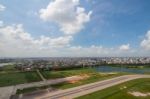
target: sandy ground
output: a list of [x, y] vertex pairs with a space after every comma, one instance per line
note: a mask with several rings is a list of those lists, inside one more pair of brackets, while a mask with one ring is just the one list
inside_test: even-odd
[[9, 98], [13, 92], [14, 86], [9, 86], [11, 87], [0, 87], [0, 99], [9, 99]]
[[68, 82], [71, 81], [69, 82], [73, 81], [77, 81], [81, 80], [85, 78], [85, 76], [77, 75], [75, 76], [68, 77], [64, 78], [61, 78], [50, 80], [43, 81], [37, 82], [28, 83], [24, 84], [20, 84], [15, 86], [1, 87], [0, 88], [0, 99], [9, 99], [11, 95], [14, 95], [15, 94], [17, 89], [22, 89], [32, 87], [48, 85], [60, 83], [68, 81]]
[[[29, 83], [25, 84], [15, 85], [17, 86], [0, 87], [0, 99], [9, 99], [10, 96], [15, 93], [16, 90], [19, 89], [27, 88], [31, 87], [40, 86], [54, 84], [60, 83], [68, 81], [77, 81], [88, 78], [88, 75], [76, 75], [78, 76], [73, 76], [69, 77], [56, 79], [44, 81], [38, 82]], [[75, 97], [87, 94], [88, 93], [90, 93], [98, 90], [103, 89], [106, 87], [108, 87], [114, 85], [130, 80], [137, 78], [147, 78], [147, 77], [149, 78], [150, 76], [148, 75], [125, 75], [127, 76], [122, 76], [118, 77], [103, 81], [97, 82], [90, 84], [85, 85], [77, 87], [74, 88], [76, 89], [75, 92], [78, 88], [80, 92], [81, 91], [83, 92], [77, 93], [72, 94], [72, 97]], [[91, 87], [96, 85], [94, 84], [98, 84], [100, 83], [107, 84], [106, 86], [102, 86], [94, 88], [89, 88], [92, 90], [80, 90], [80, 88], [84, 86], [85, 88], [88, 87], [86, 88]], [[56, 96], [54, 94], [62, 93], [60, 94], [62, 94], [66, 92], [67, 93], [75, 89], [73, 88], [71, 88], [66, 90], [60, 91], [53, 92], [55, 93], [52, 95]], [[125, 78], [123, 77], [128, 78], [120, 81], [117, 80], [115, 81], [112, 79]], [[43, 95], [43, 97], [51, 95], [50, 96], [53, 94], [50, 92], [50, 89], [48, 93], [49, 94]], [[106, 81], [110, 82], [111, 80], [115, 83], [113, 85], [112, 82], [109, 84], [103, 82], [108, 82]], [[26, 99], [32, 99], [31, 97], [29, 98], [29, 97]]]
[[119, 74], [116, 72], [108, 72], [104, 73], [99, 73], [99, 74], [104, 76], [105, 75], [110, 75]]
[[74, 79], [67, 81], [70, 83], [74, 83], [72, 84], [80, 82], [81, 80], [89, 78], [90, 76], [86, 74], [80, 74], [82, 75], [78, 75], [79, 79], [75, 79], [73, 80]]
[[[55, 93], [49, 93], [39, 97], [40, 96], [33, 98], [36, 99], [71, 99], [81, 96], [94, 92], [100, 90], [110, 87], [115, 85], [120, 84], [124, 82], [129, 81], [134, 79], [143, 78], [150, 78], [150, 75], [126, 75], [118, 77], [117, 77], [105, 80], [92, 83], [80, 86], [78, 86], [76, 87], [63, 90], [54, 92]], [[125, 88], [127, 87], [122, 87]]]
[[150, 96], [150, 92], [148, 93], [144, 93], [136, 91], [132, 92], [129, 92], [129, 94], [130, 94], [137, 97], [143, 97]]

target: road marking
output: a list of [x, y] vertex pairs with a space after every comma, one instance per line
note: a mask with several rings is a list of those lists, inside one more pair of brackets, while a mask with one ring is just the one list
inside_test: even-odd
[[47, 96], [43, 96], [40, 98], [37, 99], [62, 99], [64, 97], [68, 97], [68, 96], [70, 97], [66, 99], [70, 99], [84, 95], [100, 90], [110, 87], [115, 85], [120, 84], [124, 82], [139, 78], [148, 78], [146, 77], [150, 78], [150, 75], [146, 76], [142, 75], [124, 75], [126, 76], [115, 77], [117, 78], [112, 78], [108, 80], [101, 81], [90, 84], [84, 85], [77, 87], [72, 88], [63, 90], [59, 92], [54, 93], [48, 96], [47, 94]]

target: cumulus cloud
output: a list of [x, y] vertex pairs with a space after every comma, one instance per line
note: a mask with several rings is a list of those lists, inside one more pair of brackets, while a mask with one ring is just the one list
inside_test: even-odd
[[145, 39], [141, 42], [141, 47], [142, 47], [146, 50], [150, 50], [150, 32], [149, 30], [146, 34], [146, 35]]
[[84, 28], [85, 23], [89, 22], [90, 20], [90, 16], [92, 13], [92, 11], [90, 11], [87, 13], [86, 14], [85, 8], [81, 7], [80, 4], [79, 0], [54, 0], [49, 3], [49, 4], [46, 8], [40, 9], [39, 14], [40, 12], [40, 18], [44, 20], [44, 21], [48, 21], [57, 23], [59, 25], [60, 29], [60, 31], [64, 32], [65, 34], [70, 35], [74, 34], [78, 32], [82, 29]]
[[37, 39], [33, 37], [32, 37], [30, 33], [26, 32], [25, 31], [23, 28], [22, 24], [18, 24], [20, 25], [16, 25], [6, 26], [0, 27], [0, 42], [6, 46], [10, 46], [14, 47], [25, 48], [32, 47], [30, 48], [34, 47], [32, 48], [36, 47], [39, 48], [48, 47], [52, 48], [53, 47], [61, 47], [68, 46], [70, 42], [72, 39], [72, 37], [70, 36], [63, 36], [55, 38], [45, 37], [47, 36], [41, 36]]
[[122, 45], [118, 48], [122, 51], [126, 51], [130, 50], [130, 44], [123, 44], [125, 45]]
[[[135, 54], [136, 53], [140, 51], [138, 50], [132, 50], [126, 51], [118, 49], [118, 47], [114, 48], [109, 48], [101, 46], [98, 46], [92, 45], [87, 47], [77, 46], [72, 46], [67, 49], [68, 54], [67, 52], [67, 54], [74, 56], [78, 56], [83, 57], [81, 56], [92, 57], [90, 56], [97, 57], [111, 57], [124, 56], [122, 57], [127, 56], [137, 56], [135, 55], [139, 56], [143, 54], [144, 55], [143, 53]], [[69, 54], [69, 53], [73, 53], [74, 54]]]
[[[88, 47], [76, 46], [71, 46], [70, 43], [73, 38], [71, 37], [73, 36], [62, 36], [55, 38], [53, 38], [45, 36], [40, 36], [39, 38], [35, 38], [29, 33], [25, 31], [22, 24], [19, 24], [15, 25], [11, 25], [7, 26], [3, 25], [4, 26], [0, 27], [0, 56], [4, 56], [27, 57], [32, 57], [39, 56], [37, 57], [43, 56], [47, 57], [52, 56], [50, 57], [57, 56], [76, 56], [80, 57], [87, 56], [115, 56], [126, 55], [128, 54], [121, 51], [120, 51], [116, 48], [106, 48], [102, 46], [97, 46], [93, 45]], [[130, 55], [132, 54], [129, 51]]]
[[[11, 57], [9, 56], [22, 57], [37, 57], [35, 56], [42, 57], [46, 57], [69, 56], [73, 56], [82, 57], [87, 56], [85, 57], [92, 56], [119, 56], [124, 55], [122, 56], [132, 55], [136, 53], [134, 52], [129, 51], [127, 54], [126, 51], [121, 51], [117, 48], [108, 48], [101, 46], [96, 46], [94, 45], [86, 47], [78, 46], [71, 46], [70, 43], [73, 38], [71, 37], [73, 36], [62, 36], [55, 38], [53, 38], [45, 36], [40, 36], [39, 38], [35, 38], [29, 33], [25, 31], [22, 24], [20, 24], [16, 25], [4, 26], [0, 27], [0, 56], [6, 56]], [[129, 44], [127, 44], [128, 46], [129, 48]]]
[[6, 7], [4, 5], [0, 4], [0, 11], [4, 11]]
[[112, 48], [108, 49], [110, 48], [105, 48], [101, 46], [98, 46], [92, 45], [88, 47], [77, 46], [73, 46], [69, 48], [69, 52], [70, 51], [75, 53], [75, 55], [83, 57], [81, 56], [88, 56], [86, 57], [91, 56], [107, 56], [111, 49]]

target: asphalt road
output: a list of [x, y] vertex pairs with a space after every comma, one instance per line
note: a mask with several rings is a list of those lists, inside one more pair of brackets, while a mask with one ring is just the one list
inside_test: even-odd
[[142, 78], [150, 78], [150, 75], [126, 75], [124, 76], [117, 77], [110, 79], [106, 80], [97, 82], [90, 84], [84, 85], [77, 87], [72, 88], [58, 91], [53, 93], [49, 93], [43, 96], [37, 97], [34, 99], [71, 99], [81, 96], [94, 92], [100, 90], [116, 85], [121, 83], [135, 79]]
[[0, 99], [9, 99], [11, 95], [14, 95], [16, 93], [17, 89], [21, 89], [33, 87], [38, 87], [42, 86], [55, 84], [65, 82], [66, 81], [77, 80], [84, 79], [82, 77], [78, 76], [72, 76], [70, 77], [60, 78], [49, 80], [37, 82], [28, 83], [15, 85], [13, 86], [0, 87]]

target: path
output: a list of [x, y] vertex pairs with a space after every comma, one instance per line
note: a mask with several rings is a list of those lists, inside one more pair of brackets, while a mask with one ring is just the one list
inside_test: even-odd
[[0, 99], [9, 99], [10, 96], [16, 94], [17, 89], [21, 89], [33, 87], [38, 87], [48, 85], [56, 84], [68, 81], [75, 80], [79, 80], [83, 78], [80, 76], [70, 76], [72, 77], [60, 78], [55, 79], [51, 80], [47, 80], [45, 81], [35, 82], [29, 83], [21, 84], [14, 86], [0, 87]]
[[71, 99], [81, 96], [91, 93], [93, 93], [93, 92], [107, 88], [121, 83], [135, 79], [142, 78], [150, 78], [150, 75], [124, 75], [126, 76], [122, 76], [113, 78], [106, 80], [93, 83], [84, 85], [77, 87], [72, 88], [58, 91], [53, 93], [49, 93], [43, 96], [37, 97], [33, 99]]
[[36, 71], [40, 77], [43, 81], [47, 81], [46, 80], [43, 76], [38, 69]]

